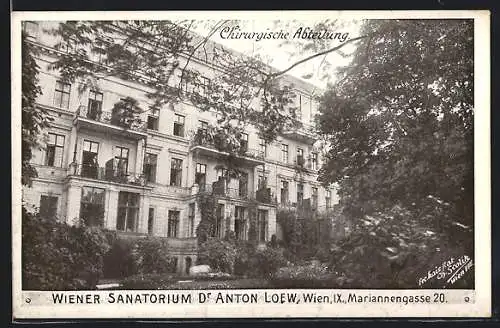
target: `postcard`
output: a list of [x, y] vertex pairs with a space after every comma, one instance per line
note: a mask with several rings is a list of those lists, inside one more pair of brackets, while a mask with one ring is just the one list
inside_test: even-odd
[[102, 12], [12, 12], [12, 203], [13, 319], [130, 318], [176, 319], [180, 318], [453, 317], [487, 317], [491, 316], [490, 81], [490, 15], [488, 11], [256, 11], [240, 12], [194, 11]]

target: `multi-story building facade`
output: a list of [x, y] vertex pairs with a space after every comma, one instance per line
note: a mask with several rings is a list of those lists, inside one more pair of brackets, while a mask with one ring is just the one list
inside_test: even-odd
[[[38, 173], [31, 187], [23, 188], [24, 203], [47, 215], [69, 223], [81, 218], [88, 224], [95, 224], [101, 218], [103, 227], [126, 234], [153, 235], [167, 238], [173, 256], [177, 257], [177, 271], [184, 274], [196, 260], [196, 228], [202, 218], [196, 195], [209, 192], [217, 198], [217, 219], [214, 237], [222, 237], [226, 231], [233, 231], [237, 239], [248, 239], [248, 206], [257, 206], [257, 237], [260, 242], [269, 241], [274, 234], [281, 239], [280, 228], [276, 221], [276, 212], [282, 207], [295, 207], [306, 203], [314, 209], [325, 210], [337, 202], [334, 189], [325, 189], [317, 180], [317, 173], [322, 161], [320, 149], [315, 148], [316, 137], [305, 128], [311, 124], [317, 107], [312, 94], [315, 87], [289, 76], [284, 77], [294, 83], [303, 127], [283, 134], [273, 143], [267, 145], [258, 135], [256, 130], [249, 128], [244, 137], [245, 150], [240, 156], [240, 176], [236, 179], [225, 178], [225, 163], [223, 154], [212, 146], [193, 137], [197, 131], [201, 131], [216, 118], [213, 113], [201, 111], [188, 102], [181, 102], [143, 113], [142, 122], [128, 127], [123, 127], [113, 121], [112, 106], [123, 98], [132, 97], [147, 107], [149, 100], [145, 95], [151, 88], [139, 80], [125, 80], [110, 76], [99, 79], [99, 88], [81, 91], [77, 84], [64, 83], [57, 72], [48, 67], [62, 52], [54, 48], [54, 36], [42, 32], [50, 22], [26, 22], [25, 28], [30, 35], [30, 42], [38, 49], [37, 62], [40, 68], [39, 79], [42, 93], [37, 100], [37, 105], [46, 109], [54, 119], [45, 133], [42, 148], [33, 150], [33, 163]], [[211, 69], [209, 63], [192, 60], [199, 70], [206, 73], [206, 80], [210, 80]], [[97, 219], [94, 213], [101, 213]]]

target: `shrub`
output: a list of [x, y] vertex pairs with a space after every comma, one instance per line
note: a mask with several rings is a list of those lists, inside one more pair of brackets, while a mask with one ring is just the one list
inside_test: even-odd
[[[465, 255], [473, 258], [473, 248], [465, 243], [461, 244], [460, 240], [472, 240], [473, 236], [457, 238], [459, 231], [453, 232], [449, 227], [447, 231], [441, 231], [434, 225], [437, 217], [414, 217], [400, 208], [395, 208], [387, 215], [381, 214], [358, 221], [352, 232], [338, 243], [333, 250], [330, 262], [335, 271], [346, 275], [341, 280], [344, 288], [419, 288], [418, 279], [426, 275], [428, 271], [440, 265], [445, 261]], [[446, 288], [473, 288], [473, 280], [472, 273], [453, 285], [446, 285]], [[445, 287], [445, 282], [435, 279], [431, 279], [435, 285], [427, 284], [425, 288], [440, 288]]]
[[138, 289], [151, 290], [166, 289], [172, 284], [176, 282], [174, 275], [162, 274], [139, 274], [128, 277], [122, 281], [121, 289]]
[[133, 246], [131, 250], [131, 255], [138, 273], [141, 274], [168, 273], [175, 273], [176, 269], [176, 263], [174, 258], [169, 255], [167, 241], [164, 239], [156, 237], [148, 237], [143, 239], [139, 239]]
[[99, 228], [82, 226], [71, 226], [65, 223], [58, 222], [53, 219], [39, 218], [27, 213], [23, 208], [22, 227], [22, 288], [28, 290], [59, 290], [94, 289], [102, 273], [104, 255], [109, 249], [108, 241], [103, 231]]
[[138, 273], [138, 269], [132, 255], [132, 249], [135, 243], [134, 240], [127, 239], [118, 237], [115, 232], [108, 232], [108, 240], [111, 247], [104, 257], [104, 263], [103, 276], [106, 278], [124, 278]]
[[236, 251], [237, 255], [235, 260], [234, 269], [234, 274], [240, 276], [258, 276], [256, 270], [254, 256], [255, 258], [256, 249], [254, 244], [250, 242], [237, 242], [235, 246]]
[[169, 256], [167, 243], [164, 239], [156, 237], [138, 238], [127, 238], [118, 236], [110, 232], [108, 237], [112, 246], [110, 250], [106, 255], [104, 259], [104, 276], [108, 278], [123, 278], [139, 274], [168, 273], [176, 272], [176, 264], [174, 258]]
[[212, 270], [230, 273], [232, 274], [234, 271], [234, 266], [237, 255], [237, 249], [234, 242], [215, 238], [208, 238], [205, 242], [201, 244], [198, 254], [198, 264], [206, 264], [210, 266]]
[[283, 249], [276, 249], [267, 247], [263, 250], [257, 250], [250, 259], [250, 263], [259, 277], [267, 278], [272, 276], [280, 268], [288, 263], [283, 255]]
[[[332, 241], [332, 226], [331, 222], [337, 220], [332, 218], [338, 218], [338, 213], [334, 211], [329, 211], [325, 213], [303, 209], [298, 210], [281, 210], [277, 212], [277, 221], [282, 230], [283, 236], [282, 244], [286, 249], [286, 258], [293, 262], [299, 262], [313, 258], [317, 256], [318, 247], [324, 247], [329, 248], [329, 245]], [[319, 255], [323, 257], [324, 253]]]
[[291, 265], [293, 266], [284, 267], [279, 269], [272, 278], [271, 284], [272, 284], [274, 288], [338, 288], [338, 276], [330, 271], [330, 268], [324, 265], [314, 266], [316, 265]]

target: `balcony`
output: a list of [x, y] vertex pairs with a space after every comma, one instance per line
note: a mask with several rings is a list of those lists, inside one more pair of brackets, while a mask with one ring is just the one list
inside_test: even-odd
[[228, 156], [233, 155], [242, 160], [242, 164], [245, 164], [251, 166], [261, 165], [265, 163], [264, 157], [264, 153], [261, 151], [249, 148], [245, 142], [240, 147], [231, 151], [220, 150], [228, 148], [226, 144], [222, 144], [217, 147], [217, 142], [201, 130], [196, 133], [192, 143], [191, 150], [197, 154], [220, 159]]
[[283, 132], [283, 135], [288, 138], [294, 140], [308, 144], [312, 145], [317, 139], [313, 131], [313, 126], [300, 122], [295, 122], [297, 123], [297, 127], [291, 129]]
[[68, 176], [74, 176], [84, 178], [92, 179], [105, 182], [111, 182], [115, 183], [132, 185], [137, 186], [146, 186], [146, 181], [143, 174], [139, 174], [132, 172], [127, 171], [116, 168], [105, 167], [101, 167], [89, 164], [70, 164]]
[[269, 204], [275, 204], [276, 202], [276, 200], [271, 191], [271, 188], [261, 188], [256, 191], [256, 200], [262, 203]]
[[245, 201], [250, 201], [255, 200], [261, 203], [266, 204], [275, 204], [276, 201], [271, 192], [271, 188], [260, 189], [255, 192], [250, 192], [245, 188], [228, 188], [224, 180], [220, 180], [211, 184], [199, 185], [198, 193], [204, 193], [211, 194], [215, 196], [220, 197]]
[[113, 113], [108, 111], [90, 111], [87, 106], [79, 106], [74, 118], [73, 123], [78, 129], [84, 128], [105, 133], [113, 133], [118, 135], [136, 140], [142, 139], [147, 137], [146, 128], [146, 124], [137, 120], [125, 121], [121, 119], [117, 114], [113, 115]]

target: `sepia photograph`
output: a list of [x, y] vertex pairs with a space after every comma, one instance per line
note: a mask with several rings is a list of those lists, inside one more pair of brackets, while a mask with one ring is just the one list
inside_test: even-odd
[[[19, 65], [17, 92], [20, 101], [12, 107], [19, 120], [14, 135], [19, 140], [18, 172], [19, 210], [13, 218], [14, 268], [21, 292], [46, 293], [47, 305], [90, 304], [223, 304], [364, 305], [474, 303], [478, 277], [478, 257], [489, 254], [489, 229], [484, 236], [482, 254], [478, 252], [478, 226], [488, 229], [490, 217], [477, 217], [478, 196], [489, 205], [489, 185], [478, 194], [480, 172], [489, 184], [489, 148], [478, 156], [477, 133], [489, 132], [489, 103], [481, 102], [484, 126], [477, 126], [478, 94], [489, 94], [489, 84], [478, 84], [477, 29], [477, 15], [403, 17], [350, 15], [324, 12], [307, 15], [210, 15], [201, 13], [166, 16], [88, 15], [17, 16], [19, 51], [12, 54]], [[19, 296], [24, 306], [35, 305], [35, 298]], [[452, 302], [445, 289], [463, 293]]]

